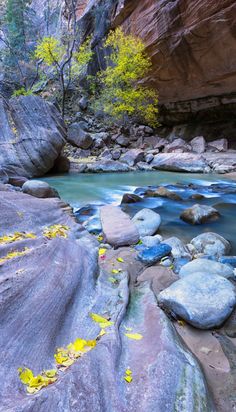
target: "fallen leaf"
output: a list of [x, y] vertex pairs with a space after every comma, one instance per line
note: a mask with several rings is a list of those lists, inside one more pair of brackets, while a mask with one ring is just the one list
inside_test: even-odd
[[130, 339], [137, 340], [141, 340], [143, 337], [141, 334], [137, 333], [125, 333], [125, 337], [126, 336]]
[[19, 374], [19, 377], [22, 383], [27, 384], [31, 381], [30, 380], [34, 377], [32, 370], [31, 370], [28, 368], [19, 368], [18, 370]]
[[90, 317], [97, 323], [98, 323], [102, 330], [103, 329], [104, 329], [114, 324], [114, 323], [99, 315], [94, 313], [90, 313]]
[[116, 260], [119, 262], [123, 263], [124, 261], [124, 259], [120, 257], [119, 256]]
[[132, 371], [130, 369], [126, 369], [126, 372], [125, 370], [126, 375], [132, 375]]
[[129, 383], [131, 383], [133, 379], [132, 376], [127, 375], [127, 376], [124, 377], [124, 380]]
[[105, 254], [107, 250], [108, 249], [102, 248], [100, 248], [98, 254], [99, 252], [99, 256], [101, 256]]
[[118, 274], [119, 272], [119, 270], [115, 269], [113, 269], [112, 272], [114, 274]]

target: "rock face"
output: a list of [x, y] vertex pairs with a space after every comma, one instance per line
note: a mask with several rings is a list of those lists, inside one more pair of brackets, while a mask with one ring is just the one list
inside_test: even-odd
[[[177, 0], [173, 2], [158, 0], [138, 0], [92, 1], [78, 0], [79, 7], [83, 3], [84, 15], [79, 14], [81, 26], [86, 27], [86, 32], [93, 31], [95, 35], [95, 43], [99, 46], [99, 41], [103, 38], [105, 31], [110, 27], [122, 26], [126, 31], [141, 37], [146, 45], [147, 52], [151, 56], [153, 64], [153, 70], [145, 81], [158, 90], [161, 106], [161, 120], [167, 123], [184, 123], [189, 120], [204, 119], [208, 121], [211, 115], [215, 122], [215, 112], [223, 120], [228, 113], [228, 118], [232, 119], [232, 109], [235, 105], [235, 64], [234, 57], [236, 53], [235, 26], [236, 5], [234, 0], [223, 0], [219, 2], [200, 0], [196, 3], [192, 0]], [[102, 18], [95, 20], [94, 15], [94, 7], [99, 8]], [[97, 60], [101, 65], [101, 51], [99, 54], [99, 47], [95, 47], [98, 55]]]
[[219, 326], [227, 319], [235, 307], [236, 301], [236, 297], [234, 287], [231, 282], [221, 276], [204, 273], [194, 273], [179, 280], [163, 291], [158, 296], [158, 302], [167, 309], [196, 327], [202, 329], [208, 329]]
[[183, 211], [180, 216], [181, 219], [188, 223], [195, 225], [217, 220], [220, 216], [219, 212], [214, 208], [210, 206], [204, 205], [196, 204], [191, 207]]
[[8, 102], [2, 99], [0, 101], [0, 148], [0, 167], [9, 175], [31, 177], [43, 175], [52, 168], [64, 145], [66, 136], [65, 127], [55, 106], [46, 102], [40, 98], [35, 96], [25, 96], [12, 99]]
[[113, 246], [117, 247], [127, 245], [132, 245], [137, 243], [139, 239], [139, 235], [138, 231], [136, 227], [127, 214], [124, 213], [120, 208], [113, 206], [108, 205], [101, 208], [100, 214], [102, 226], [102, 230], [104, 235], [105, 241]]

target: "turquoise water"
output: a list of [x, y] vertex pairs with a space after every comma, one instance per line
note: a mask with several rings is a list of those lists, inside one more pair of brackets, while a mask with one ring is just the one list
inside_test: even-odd
[[[99, 205], [107, 203], [119, 205], [123, 194], [126, 192], [134, 192], [137, 187], [144, 187], [150, 185], [174, 185], [169, 187], [179, 193], [186, 200], [179, 202], [161, 198], [147, 198], [137, 204], [127, 205], [123, 208], [131, 216], [143, 207], [148, 207], [153, 209], [161, 215], [162, 219], [162, 224], [160, 230], [161, 234], [165, 236], [177, 236], [186, 241], [190, 241], [195, 236], [203, 232], [209, 231], [213, 231], [220, 234], [232, 242], [233, 252], [236, 253], [236, 194], [216, 193], [210, 189], [210, 185], [216, 183], [227, 183], [236, 187], [236, 184], [220, 175], [187, 174], [183, 173], [163, 172], [138, 172], [122, 173], [100, 174], [70, 174], [54, 176], [49, 176], [43, 179], [57, 189], [62, 199], [67, 202], [75, 209], [77, 209], [88, 204], [94, 204]], [[179, 217], [181, 211], [196, 203], [212, 205], [218, 209], [222, 216], [218, 221], [208, 224], [194, 226], [184, 223]], [[203, 193], [206, 198], [200, 201], [187, 199], [194, 192], [187, 186], [178, 186], [178, 184], [186, 185], [191, 184], [200, 185], [194, 193]]]

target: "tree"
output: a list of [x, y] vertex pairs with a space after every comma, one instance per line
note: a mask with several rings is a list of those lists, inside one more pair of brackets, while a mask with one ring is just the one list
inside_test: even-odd
[[144, 121], [153, 126], [157, 125], [158, 105], [157, 91], [141, 84], [141, 82], [149, 72], [152, 64], [150, 59], [145, 52], [145, 46], [142, 40], [132, 35], [125, 35], [121, 28], [119, 28], [109, 34], [104, 46], [110, 49], [110, 54], [108, 58], [108, 67], [100, 73], [100, 87], [101, 91], [95, 106], [100, 107], [102, 106], [105, 112], [113, 118], [125, 122], [134, 117]]
[[65, 108], [65, 102], [66, 94], [72, 79], [80, 75], [83, 69], [89, 62], [93, 54], [90, 48], [90, 37], [81, 45], [77, 51], [75, 50], [75, 39], [69, 39], [70, 43], [62, 44], [59, 40], [54, 37], [45, 37], [38, 44], [35, 51], [35, 57], [42, 60], [46, 65], [54, 71], [60, 84], [61, 94], [61, 109], [62, 115], [64, 118]]

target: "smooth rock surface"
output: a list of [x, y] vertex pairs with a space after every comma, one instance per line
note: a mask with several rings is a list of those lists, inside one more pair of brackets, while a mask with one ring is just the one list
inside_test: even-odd
[[46, 182], [38, 180], [28, 180], [23, 184], [22, 189], [23, 193], [25, 193], [35, 197], [42, 198], [50, 198], [59, 197], [59, 195], [57, 191], [53, 188]]
[[194, 273], [179, 280], [163, 291], [158, 296], [158, 304], [194, 326], [201, 329], [208, 329], [220, 326], [229, 316], [233, 310], [236, 304], [236, 298], [234, 286], [232, 285], [230, 281], [220, 276], [204, 273]]
[[136, 227], [127, 214], [124, 213], [120, 208], [113, 206], [108, 205], [100, 208], [100, 214], [102, 229], [104, 235], [105, 241], [115, 247], [123, 246], [128, 245], [132, 245], [137, 243], [139, 239], [139, 235], [138, 231]]
[[154, 169], [161, 170], [177, 171], [202, 173], [210, 170], [205, 160], [200, 155], [189, 153], [158, 153], [154, 158], [151, 164]]
[[142, 162], [144, 159], [144, 151], [139, 149], [130, 149], [124, 154], [120, 157], [120, 161], [121, 161], [128, 164], [131, 167], [135, 165], [139, 162]]
[[191, 224], [196, 225], [214, 221], [220, 218], [220, 213], [214, 208], [210, 206], [198, 204], [196, 204], [191, 207], [187, 209], [186, 209], [181, 213], [180, 218], [186, 222]]
[[10, 176], [21, 176], [29, 178], [43, 175], [53, 167], [55, 161], [58, 157], [66, 141], [66, 133], [65, 126], [55, 106], [45, 101], [39, 97], [33, 96], [21, 96], [7, 101], [0, 98], [0, 167]]
[[175, 237], [171, 237], [171, 238], [166, 239], [165, 238], [164, 243], [167, 244], [172, 248], [171, 253], [174, 258], [186, 258], [191, 259], [191, 255], [187, 247], [186, 246], [179, 238]]
[[148, 247], [156, 246], [160, 244], [160, 242], [163, 240], [162, 237], [163, 236], [157, 235], [153, 236], [147, 236], [141, 237], [141, 239], [143, 246]]
[[85, 150], [90, 148], [93, 144], [93, 140], [90, 134], [83, 130], [80, 124], [78, 123], [74, 123], [69, 126], [68, 131], [68, 135], [67, 139], [70, 144], [77, 147]]
[[143, 209], [136, 213], [135, 215], [132, 219], [133, 222], [137, 228], [139, 233], [141, 237], [145, 236], [154, 235], [157, 231], [161, 223], [161, 218], [159, 214], [150, 209]]
[[233, 268], [225, 264], [206, 259], [201, 258], [197, 258], [183, 266], [180, 270], [179, 275], [181, 278], [196, 273], [204, 273], [222, 276], [226, 278], [230, 278], [235, 279]]
[[191, 145], [192, 151], [198, 154], [201, 154], [205, 152], [206, 148], [206, 142], [204, 137], [202, 136], [198, 136], [194, 138], [193, 138], [190, 143]]
[[192, 239], [191, 242], [195, 249], [198, 253], [202, 253], [206, 255], [210, 255], [218, 257], [225, 255], [229, 253], [231, 249], [231, 245], [228, 241], [218, 234], [213, 232], [206, 232]]
[[89, 163], [87, 166], [86, 172], [96, 173], [105, 172], [103, 173], [120, 172], [127, 172], [131, 169], [130, 168], [127, 164], [122, 163], [118, 161], [108, 160], [103, 160], [101, 161], [97, 161], [93, 163]]

